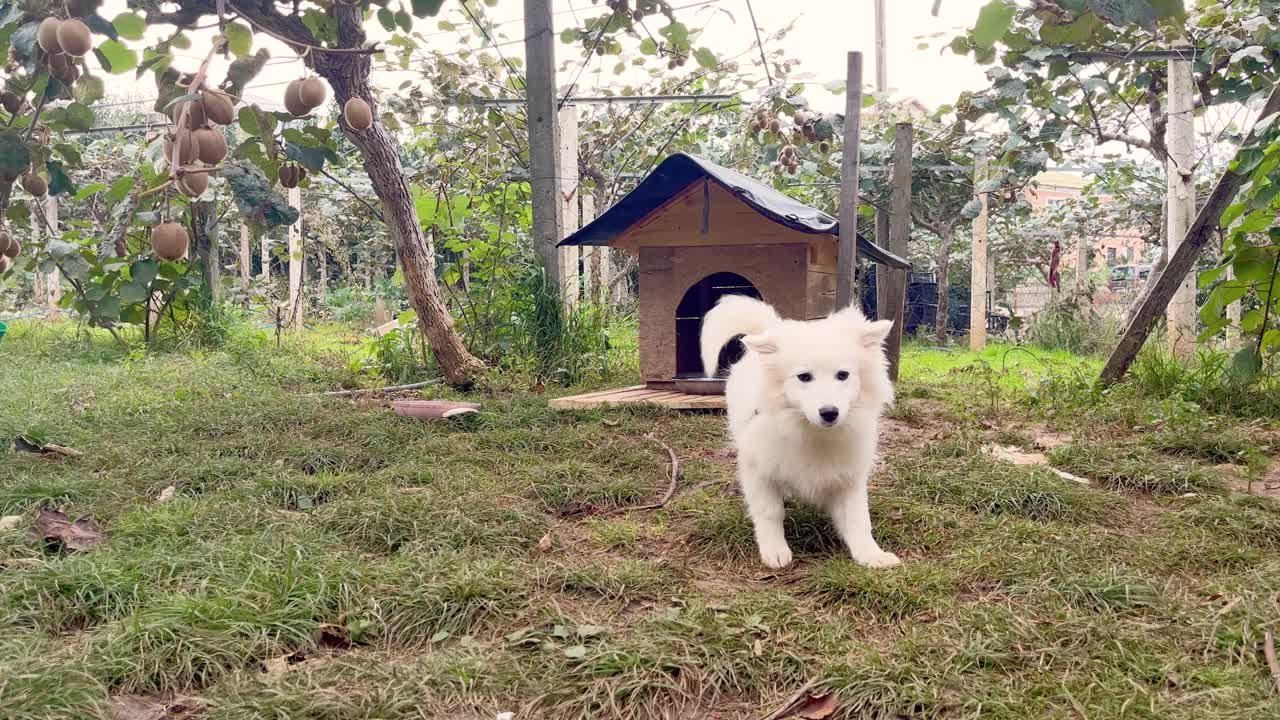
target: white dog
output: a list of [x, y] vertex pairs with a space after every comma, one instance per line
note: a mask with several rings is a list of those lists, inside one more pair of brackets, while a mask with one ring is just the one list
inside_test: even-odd
[[868, 321], [857, 308], [847, 308], [824, 319], [809, 321], [783, 320], [764, 302], [743, 296], [725, 296], [704, 318], [701, 336], [701, 356], [708, 375], [714, 374], [723, 347], [739, 335], [747, 352], [732, 366], [726, 385], [729, 428], [738, 456], [739, 478], [763, 563], [775, 569], [789, 565], [793, 555], [783, 535], [784, 499], [791, 497], [826, 508], [855, 561], [871, 567], [888, 567], [900, 563], [895, 555], [881, 549], [873, 537], [868, 506], [868, 477], [876, 460], [879, 416], [894, 397], [882, 344], [893, 325], [890, 320]]

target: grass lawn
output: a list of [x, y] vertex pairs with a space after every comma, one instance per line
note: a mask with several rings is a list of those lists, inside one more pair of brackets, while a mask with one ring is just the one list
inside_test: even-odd
[[[838, 718], [1280, 718], [1280, 694], [1262, 656], [1263, 634], [1280, 623], [1280, 503], [1240, 492], [1260, 485], [1280, 435], [1268, 420], [1212, 417], [1186, 404], [1121, 388], [1103, 396], [1088, 387], [1099, 361], [999, 346], [974, 355], [912, 346], [905, 353], [899, 403], [885, 421], [883, 465], [874, 478], [872, 509], [879, 538], [905, 565], [871, 572], [847, 560], [825, 516], [800, 506], [788, 514], [788, 534], [798, 562], [779, 574], [760, 566], [736, 489], [721, 416], [635, 410], [550, 412], [544, 395], [476, 392], [485, 409], [465, 422], [428, 424], [396, 417], [384, 399], [304, 397], [352, 380], [339, 335], [285, 343], [239, 337], [218, 352], [122, 357], [106, 344], [88, 348], [62, 333], [19, 324], [0, 344], [0, 439], [24, 435], [84, 452], [67, 460], [0, 451], [0, 516], [22, 515], [16, 528], [0, 531], [0, 716], [7, 718], [111, 718], [113, 707], [179, 703], [201, 718], [491, 718], [507, 710], [522, 718], [760, 718], [806, 686], [838, 694]], [[42, 506], [95, 517], [107, 540], [83, 552], [54, 552], [31, 539], [27, 528]], [[1044, 467], [997, 463], [981, 451], [990, 443], [1046, 452], [1055, 466], [1092, 481], [1083, 486]], [[658, 499], [668, 483], [668, 457], [647, 433], [672, 446], [685, 466], [678, 495], [662, 510], [624, 511]]]

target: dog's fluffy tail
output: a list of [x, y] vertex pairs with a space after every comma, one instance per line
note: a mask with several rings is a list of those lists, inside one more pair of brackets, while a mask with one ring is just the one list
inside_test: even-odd
[[716, 375], [721, 351], [726, 344], [738, 336], [757, 334], [779, 322], [780, 318], [770, 306], [759, 300], [741, 295], [726, 295], [704, 316], [700, 338], [701, 354], [705, 375], [710, 376]]

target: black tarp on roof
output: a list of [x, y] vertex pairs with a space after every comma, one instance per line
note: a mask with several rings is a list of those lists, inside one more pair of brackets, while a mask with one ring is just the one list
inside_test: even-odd
[[[783, 226], [805, 233], [839, 236], [838, 221], [825, 213], [801, 203], [769, 186], [733, 170], [688, 154], [678, 153], [667, 157], [632, 191], [595, 220], [560, 242], [560, 246], [605, 246], [637, 221], [696, 181], [705, 178], [715, 182], [742, 200], [762, 215]], [[878, 263], [898, 268], [909, 268], [909, 263], [874, 244], [858, 234], [858, 253]]]

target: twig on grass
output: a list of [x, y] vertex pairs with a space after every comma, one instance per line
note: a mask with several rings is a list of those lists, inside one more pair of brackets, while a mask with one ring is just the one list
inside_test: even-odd
[[379, 388], [366, 388], [346, 390], [311, 393], [304, 394], [303, 397], [331, 396], [342, 396], [363, 393], [372, 393], [389, 392], [416, 389], [440, 383], [442, 379], [437, 379], [401, 385], [383, 387]]
[[616, 509], [608, 514], [619, 514], [634, 511], [661, 509], [671, 500], [676, 491], [679, 478], [681, 474], [681, 465], [678, 457], [675, 452], [670, 446], [658, 439], [651, 432], [644, 437], [657, 444], [667, 451], [671, 465], [669, 485], [664, 495], [658, 502], [644, 505], [626, 507]]
[[1277, 687], [1277, 691], [1280, 691], [1280, 661], [1277, 660], [1277, 656], [1273, 631], [1269, 629], [1265, 631], [1263, 651], [1269, 669]]

